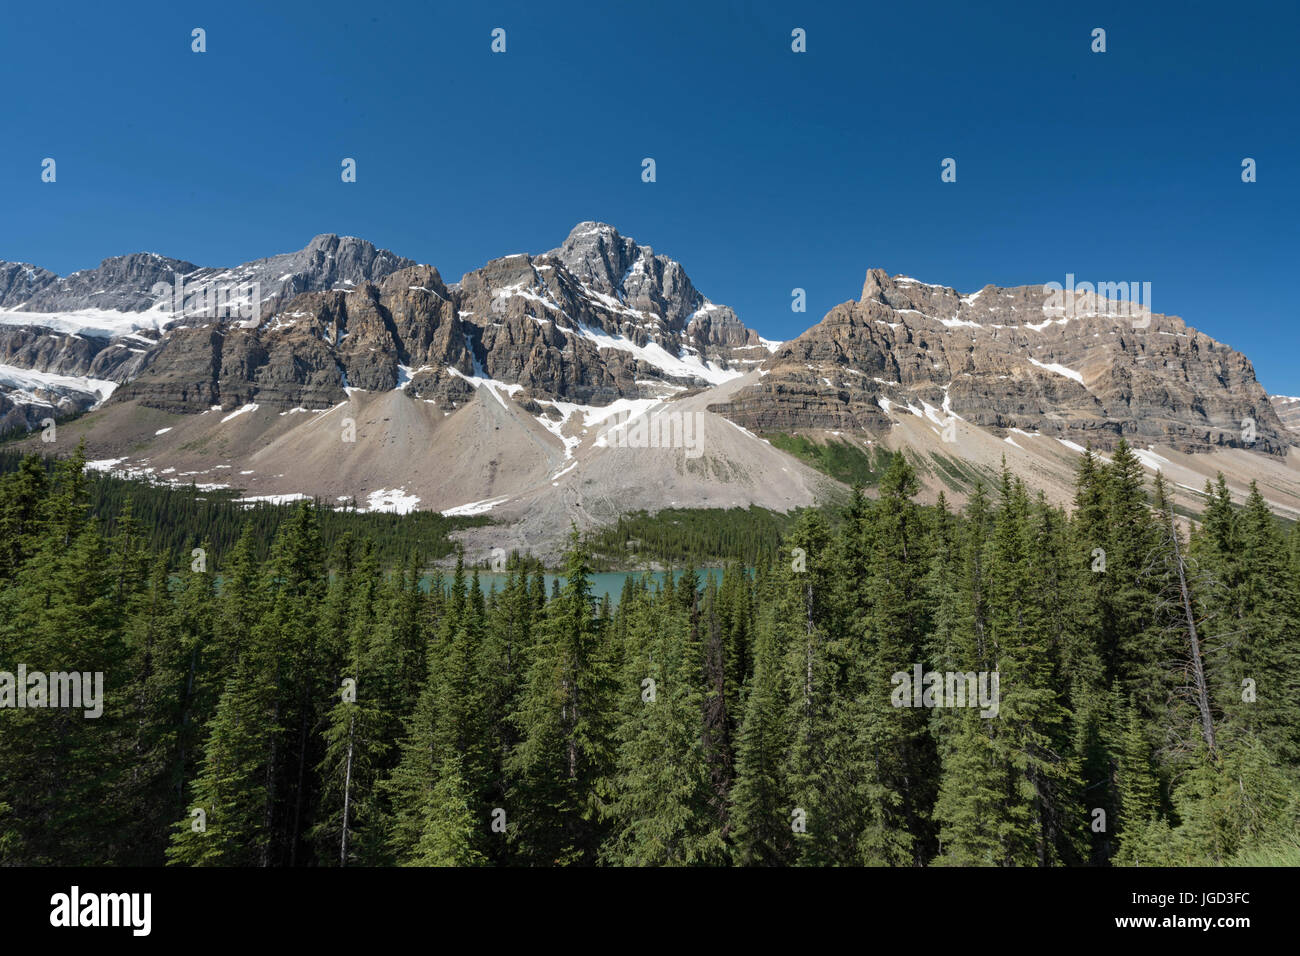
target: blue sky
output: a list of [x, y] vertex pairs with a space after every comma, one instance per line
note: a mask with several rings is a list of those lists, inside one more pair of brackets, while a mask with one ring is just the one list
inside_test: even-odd
[[[1079, 281], [1151, 281], [1153, 304], [1248, 354], [1269, 392], [1300, 395], [1300, 317], [1295, 306], [1298, 253], [1300, 6], [1289, 3], [814, 3], [694, 2], [546, 4], [535, 3], [133, 3], [14, 4], [0, 36], [0, 87], [9, 91], [0, 130], [0, 259], [29, 261], [64, 274], [125, 252], [148, 250], [218, 266], [299, 248], [319, 232], [357, 235], [438, 268], [449, 282], [495, 256], [555, 247], [578, 220], [599, 219], [683, 262], [698, 287], [769, 338], [790, 338], [860, 290], [866, 268], [880, 267], [969, 292], [984, 285]], [[808, 313], [790, 312], [791, 288], [807, 289]], [[208, 53], [190, 52], [190, 30], [206, 28]], [[358, 182], [340, 182], [341, 158], [357, 159]], [[56, 158], [58, 182], [40, 183], [40, 161]], [[507, 53], [490, 53], [492, 28], [507, 30]], [[1090, 52], [1092, 28], [1107, 29], [1107, 53]], [[957, 159], [957, 183], [940, 182], [942, 158]], [[807, 53], [790, 52], [792, 28], [807, 30]], [[1242, 158], [1257, 160], [1258, 182], [1241, 183]], [[656, 158], [657, 183], [641, 182], [641, 159]]]

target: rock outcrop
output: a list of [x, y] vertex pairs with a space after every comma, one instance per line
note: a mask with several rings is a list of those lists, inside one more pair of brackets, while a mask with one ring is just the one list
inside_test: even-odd
[[257, 323], [178, 320], [118, 397], [169, 410], [202, 411], [212, 403], [228, 408], [251, 402], [316, 409], [339, 403], [350, 389], [382, 391], [398, 388], [450, 411], [467, 400], [480, 380], [504, 383], [516, 401], [605, 405], [617, 399], [676, 394], [738, 376], [769, 354], [761, 339], [724, 306], [715, 305], [696, 290], [680, 264], [622, 236], [609, 225], [582, 222], [558, 249], [537, 256], [517, 255], [496, 259], [448, 287], [434, 267], [410, 265], [344, 291], [306, 291], [283, 300]]
[[234, 268], [206, 267], [152, 253], [137, 253], [105, 259], [97, 269], [81, 270], [61, 278], [46, 270], [23, 263], [0, 263], [0, 309], [44, 314], [97, 310], [143, 312], [159, 306], [160, 295], [154, 288], [162, 283], [175, 288], [179, 280], [189, 293], [201, 293], [206, 286], [258, 284], [264, 302], [282, 301], [304, 292], [351, 287], [367, 281], [377, 281], [392, 272], [415, 265], [413, 261], [374, 246], [366, 240], [323, 233], [299, 251], [248, 262]]
[[1293, 432], [1300, 433], [1300, 397], [1278, 396], [1272, 396], [1271, 401], [1279, 419], [1286, 428]]
[[[790, 343], [769, 343], [695, 288], [682, 265], [598, 222], [582, 222], [552, 251], [497, 258], [448, 285], [437, 271], [352, 237], [321, 235], [299, 251], [220, 270], [146, 253], [120, 257], [64, 278], [26, 264], [0, 263], [0, 366], [58, 377], [65, 411], [92, 407], [117, 383], [114, 400], [188, 414], [258, 403], [282, 410], [331, 408], [353, 392], [401, 391], [451, 413], [481, 385], [537, 415], [566, 414], [561, 407], [680, 397], [760, 369], [762, 375], [712, 408], [756, 433], [831, 430], [881, 435], [905, 408], [939, 423], [952, 416], [1001, 434], [1013, 428], [1107, 450], [1121, 435], [1139, 444], [1163, 443], [1185, 452], [1232, 446], [1279, 455], [1296, 442], [1300, 402], [1269, 401], [1246, 357], [1170, 316], [1129, 311], [1127, 302], [1092, 293], [1050, 295], [1039, 285], [968, 293], [870, 269], [859, 300], [840, 305]], [[192, 308], [189, 292], [256, 285], [262, 308], [233, 315]], [[16, 407], [35, 400], [31, 381], [12, 374], [5, 422], [31, 424]], [[180, 280], [187, 296], [159, 302], [155, 286]]]
[[[319, 402], [338, 392], [338, 368], [326, 348], [276, 340], [270, 352], [254, 337], [238, 334], [244, 321], [273, 313], [280, 304], [301, 295], [339, 289], [340, 294], [416, 264], [357, 237], [316, 236], [304, 249], [227, 268], [201, 267], [191, 262], [145, 252], [110, 258], [95, 269], [79, 271], [64, 277], [25, 263], [0, 263], [0, 364], [24, 370], [122, 383], [147, 375], [131, 392], [162, 408], [202, 410], [222, 400], [221, 382], [227, 383], [227, 397], [254, 394], [256, 380], [244, 377], [259, 370], [268, 393]], [[78, 386], [65, 383], [65, 402], [53, 409], [58, 415], [81, 411], [101, 401], [92, 387], [78, 401], [70, 398]], [[15, 407], [30, 402], [33, 393], [0, 383], [0, 390]], [[9, 414], [2, 419], [11, 427], [30, 416]], [[210, 303], [233, 303], [233, 310], [212, 310]], [[46, 416], [51, 409], [37, 404], [32, 414]]]
[[[1122, 436], [1137, 444], [1165, 443], [1183, 452], [1233, 445], [1281, 455], [1292, 441], [1245, 356], [1186, 325], [1180, 318], [1129, 309], [1128, 303], [1090, 295], [1052, 297], [1041, 285], [1002, 289], [990, 285], [971, 295], [871, 269], [860, 300], [836, 306], [819, 324], [779, 348], [762, 367], [763, 379], [714, 409], [758, 433], [818, 429], [879, 431], [889, 428], [894, 407], [911, 407], [938, 422], [953, 414], [967, 423], [997, 429], [1021, 429], [1107, 449]], [[1245, 422], [1254, 422], [1253, 442]]]

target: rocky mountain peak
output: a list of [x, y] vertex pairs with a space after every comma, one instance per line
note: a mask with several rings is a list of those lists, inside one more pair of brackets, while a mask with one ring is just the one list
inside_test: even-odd
[[351, 287], [367, 282], [377, 282], [391, 273], [418, 265], [415, 261], [380, 248], [364, 239], [327, 233], [315, 236], [302, 250], [251, 262], [233, 271], [233, 277], [245, 281], [261, 281], [264, 295], [269, 291], [287, 297], [309, 291], [320, 291], [340, 286]]
[[[198, 436], [233, 434], [257, 419], [297, 450], [321, 430], [304, 427], [346, 404], [376, 410], [357, 424], [440, 429], [470, 442], [469, 472], [504, 473], [502, 449], [546, 457], [542, 494], [550, 495], [593, 424], [628, 409], [682, 402], [730, 420], [719, 433], [766, 456], [778, 453], [753, 435], [801, 433], [874, 447], [909, 448], [963, 488], [975, 474], [996, 480], [996, 463], [1005, 455], [1019, 456], [1017, 468], [1063, 469], [1067, 488], [1073, 455], [1088, 444], [1104, 454], [1123, 436], [1151, 467], [1201, 452], [1229, 455], [1247, 473], [1282, 475], [1300, 441], [1300, 400], [1266, 396], [1247, 358], [1171, 316], [1151, 314], [1139, 321], [1105, 295], [1077, 295], [1055, 306], [1042, 284], [968, 292], [873, 268], [866, 271], [860, 300], [845, 302], [789, 343], [767, 342], [695, 288], [681, 264], [601, 222], [584, 221], [550, 252], [497, 257], [449, 286], [437, 271], [355, 237], [321, 233], [299, 250], [231, 267], [203, 267], [151, 253], [114, 257], [65, 279], [31, 265], [0, 263], [0, 307], [11, 313], [0, 329], [0, 429], [33, 430], [45, 417], [95, 410], [86, 423], [141, 421], [137, 433], [97, 440], [104, 460], [156, 438], [189, 456]], [[253, 323], [203, 307], [208, 292], [260, 283], [261, 312]], [[179, 311], [151, 294], [152, 286], [184, 278], [186, 304]], [[402, 461], [435, 443], [422, 432], [404, 439]], [[174, 470], [204, 467], [203, 452], [173, 462]], [[1202, 483], [1185, 461], [1184, 488]], [[450, 460], [439, 437], [437, 461]], [[772, 460], [783, 476], [792, 463]]]
[[469, 400], [479, 382], [489, 381], [523, 404], [561, 401], [600, 406], [619, 399], [636, 400], [667, 396], [734, 378], [760, 363], [766, 352], [756, 333], [744, 327], [728, 307], [711, 304], [690, 284], [681, 265], [597, 222], [576, 227], [560, 248], [541, 255], [516, 254], [494, 259], [449, 287], [434, 267], [416, 264], [358, 239], [323, 233], [300, 251], [193, 278], [192, 282], [262, 282], [262, 311], [257, 324], [220, 323], [218, 332], [205, 314], [184, 317], [129, 371], [118, 399], [172, 411], [203, 412], [215, 404], [233, 408], [252, 403], [281, 408], [329, 408], [356, 390], [380, 392], [401, 388], [411, 397], [435, 403], [448, 415]]
[[[177, 276], [198, 271], [200, 267], [191, 262], [147, 252], [105, 258], [96, 269], [79, 270], [61, 278], [45, 270], [36, 270], [28, 266], [22, 267], [19, 281], [0, 291], [0, 307], [28, 312], [46, 313], [87, 309], [141, 311], [150, 308], [158, 297], [151, 291], [157, 283], [172, 283]], [[5, 268], [0, 265], [0, 276]]]
[[872, 268], [867, 271], [860, 302], [884, 305], [894, 310], [919, 312], [937, 318], [954, 318], [974, 297], [963, 297], [953, 288], [924, 282], [905, 275], [890, 276], [885, 270]]
[[146, 252], [106, 258], [94, 269], [79, 270], [65, 277], [26, 264], [0, 263], [0, 308], [36, 313], [63, 313], [90, 309], [141, 312], [154, 308], [160, 301], [153, 288], [158, 284], [174, 285], [181, 278], [188, 293], [209, 286], [258, 284], [263, 301], [286, 300], [304, 292], [353, 287], [366, 282], [376, 282], [393, 272], [415, 266], [415, 262], [356, 237], [322, 234], [315, 237], [301, 250], [249, 262], [233, 268], [203, 267], [192, 262]]
[[876, 301], [884, 301], [883, 296], [885, 290], [894, 288], [893, 283], [886, 270], [876, 268], [868, 268], [860, 298], [861, 302]]
[[612, 225], [596, 222], [582, 222], [574, 227], [561, 245], [546, 254], [561, 262], [575, 277], [606, 293], [622, 292], [623, 279], [636, 261], [653, 256], [652, 249], [639, 247], [633, 239], [622, 237]]
[[186, 260], [181, 260], [149, 252], [139, 252], [103, 259], [96, 270], [85, 270], [73, 273], [69, 277], [80, 275], [84, 272], [91, 272], [110, 281], [130, 281], [151, 278], [162, 272], [171, 272], [184, 273], [198, 270], [199, 266]]
[[[860, 301], [835, 306], [821, 322], [779, 349], [763, 364], [764, 378], [734, 395], [725, 413], [758, 433], [806, 429], [861, 430], [880, 435], [894, 427], [898, 408], [922, 415], [938, 429], [950, 416], [974, 425], [1014, 433], [1043, 434], [1073, 444], [1110, 448], [1121, 437], [1146, 444], [1162, 443], [1188, 453], [1231, 446], [1282, 456], [1293, 441], [1244, 356], [1172, 316], [1134, 311], [1126, 302], [1091, 293], [1074, 295], [1056, 307], [1043, 284], [1006, 288], [989, 285], [964, 296], [952, 288], [870, 268]], [[1244, 437], [1242, 421], [1256, 422], [1256, 437]]]
[[684, 332], [691, 320], [708, 302], [694, 286], [680, 263], [666, 256], [655, 254], [652, 248], [620, 234], [614, 227], [604, 223], [589, 221], [576, 225], [562, 245], [546, 254], [557, 260], [578, 280], [600, 294], [611, 296], [623, 305], [657, 320], [667, 332]]
[[330, 233], [316, 235], [301, 252], [307, 255], [329, 256], [372, 260], [378, 256], [393, 255], [385, 250], [381, 250], [368, 240], [353, 236], [342, 236]]
[[54, 272], [27, 263], [0, 262], [0, 308], [12, 309], [26, 302], [41, 291], [58, 282], [59, 278]]

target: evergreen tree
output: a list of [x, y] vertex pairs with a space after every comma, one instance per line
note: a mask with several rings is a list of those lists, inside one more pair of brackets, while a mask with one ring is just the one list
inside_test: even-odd
[[1116, 706], [1115, 725], [1119, 730], [1116, 746], [1116, 789], [1120, 798], [1120, 814], [1117, 822], [1119, 833], [1119, 850], [1114, 860], [1119, 864], [1134, 863], [1138, 858], [1149, 825], [1159, 810], [1159, 785], [1151, 769], [1151, 756], [1135, 702], [1129, 701], [1126, 706]]
[[267, 864], [269, 856], [267, 769], [268, 765], [267, 736], [275, 732], [272, 707], [273, 687], [267, 672], [243, 658], [227, 680], [208, 728], [198, 775], [189, 792], [189, 813], [175, 823], [167, 855], [169, 862], [184, 865], [254, 866]]
[[467, 785], [459, 771], [459, 761], [455, 755], [448, 755], [437, 772], [437, 779], [419, 813], [423, 824], [414, 854], [407, 862], [411, 865], [447, 867], [481, 866], [487, 862], [486, 858], [477, 847], [481, 841], [476, 834], [478, 829], [466, 795]]
[[782, 771], [784, 756], [790, 737], [785, 722], [786, 704], [782, 683], [782, 647], [771, 614], [763, 614], [756, 633], [754, 671], [750, 682], [738, 741], [736, 782], [732, 790], [731, 818], [735, 860], [742, 865], [782, 865], [792, 862], [794, 851], [794, 835], [791, 826], [791, 813], [794, 808]]
[[613, 656], [593, 616], [588, 556], [574, 529], [565, 561], [563, 589], [549, 603], [515, 718], [519, 740], [508, 763], [513, 780], [510, 796], [517, 828], [511, 833], [519, 858], [525, 862], [557, 865], [594, 862], [602, 839], [600, 805], [613, 762]]
[[[674, 600], [661, 600], [656, 607], [641, 600], [636, 611], [649, 617], [645, 624], [633, 625], [631, 631], [646, 640], [632, 652], [653, 683], [626, 711], [618, 733], [619, 745], [612, 799], [608, 809], [613, 831], [604, 851], [608, 861], [624, 865], [670, 865], [715, 864], [726, 861], [706, 739], [707, 730], [693, 572], [686, 572], [676, 586]], [[636, 663], [625, 672], [635, 681]]]

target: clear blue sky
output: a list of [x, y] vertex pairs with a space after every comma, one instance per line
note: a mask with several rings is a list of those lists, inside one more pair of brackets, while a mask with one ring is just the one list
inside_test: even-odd
[[[1299, 6], [1295, 3], [760, 3], [733, 1], [571, 4], [519, 3], [54, 3], [10, 5], [0, 37], [0, 87], [8, 92], [0, 125], [0, 259], [30, 261], [63, 274], [129, 251], [149, 250], [218, 266], [299, 248], [318, 232], [352, 234], [439, 268], [449, 282], [494, 256], [555, 247], [578, 220], [600, 219], [682, 261], [698, 287], [769, 338], [791, 338], [837, 303], [857, 297], [871, 265], [971, 291], [988, 282], [1151, 281], [1154, 304], [1248, 354], [1269, 392], [1300, 395], [1300, 315], [1296, 310], [1300, 180]], [[357, 158], [358, 183], [340, 182], [342, 157]], [[190, 53], [190, 30], [205, 27], [209, 52]], [[808, 313], [790, 313], [790, 290], [807, 289]], [[56, 158], [58, 183], [40, 183], [40, 161]], [[1241, 183], [1242, 158], [1258, 160], [1258, 183]], [[490, 53], [490, 31], [507, 29], [507, 53]], [[790, 30], [806, 29], [808, 53], [791, 53]], [[1092, 28], [1107, 29], [1107, 53], [1090, 52]], [[641, 183], [641, 159], [656, 158], [658, 182]], [[957, 183], [940, 182], [942, 158], [957, 159]]]

